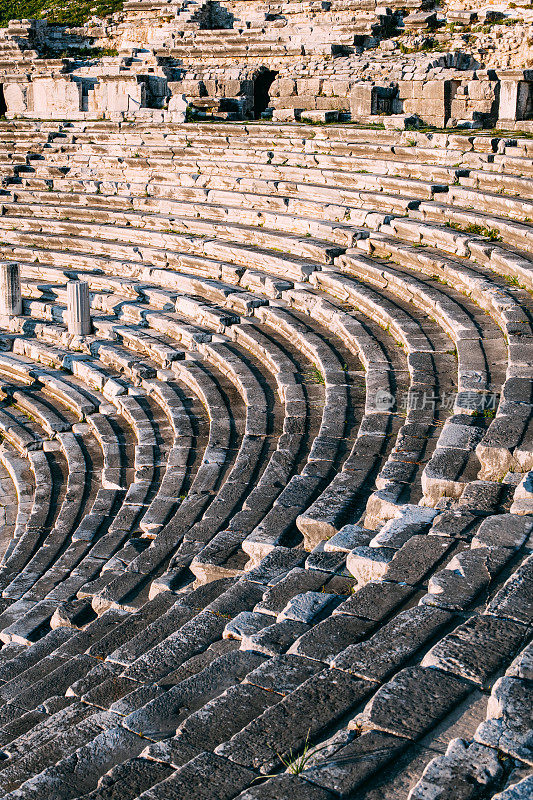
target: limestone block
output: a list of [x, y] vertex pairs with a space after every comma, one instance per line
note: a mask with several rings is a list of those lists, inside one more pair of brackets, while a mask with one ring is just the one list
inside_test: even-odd
[[302, 122], [310, 121], [311, 122], [317, 122], [330, 123], [338, 121], [338, 112], [334, 110], [307, 110], [301, 112], [301, 118]]
[[387, 571], [390, 562], [394, 555], [395, 551], [389, 548], [383, 547], [357, 547], [348, 554], [346, 561], [347, 568], [351, 574], [355, 577], [358, 583], [363, 585], [371, 581], [380, 579]]
[[294, 122], [295, 118], [295, 112], [294, 108], [275, 108], [273, 114], [273, 120], [280, 122]]
[[297, 92], [297, 85], [295, 80], [286, 78], [276, 80], [272, 85], [270, 92], [272, 96], [276, 96], [289, 97], [295, 95]]
[[469, 98], [473, 100], [488, 100], [493, 101], [495, 97], [495, 92], [496, 82], [476, 80], [468, 82], [467, 89]]
[[36, 76], [33, 81], [33, 110], [36, 116], [41, 118], [68, 117], [72, 114], [77, 114], [81, 109], [81, 83], [74, 82], [68, 78], [61, 76], [51, 78]]
[[323, 592], [315, 592], [311, 591], [293, 596], [285, 607], [277, 616], [277, 622], [283, 621], [284, 619], [307, 623], [311, 623], [315, 617], [325, 610], [329, 606], [338, 598], [334, 595]]
[[493, 796], [493, 800], [529, 800], [533, 793], [533, 775], [530, 775], [517, 782], [513, 782], [507, 787], [504, 790]]
[[409, 80], [402, 80], [398, 82], [398, 94], [401, 99], [414, 99], [419, 96], [420, 82], [417, 82]]
[[492, 675], [504, 666], [521, 645], [528, 633], [525, 625], [509, 620], [503, 620], [491, 615], [481, 615], [472, 618], [458, 627], [442, 639], [427, 653], [422, 662], [422, 666], [432, 667], [455, 674], [466, 679], [484, 685]]
[[371, 116], [372, 112], [372, 94], [373, 88], [371, 84], [366, 84], [356, 85], [350, 97], [350, 109], [352, 120], [355, 120], [361, 117]]
[[404, 669], [388, 682], [382, 686], [366, 706], [360, 720], [364, 729], [375, 729], [412, 739], [418, 738], [450, 712], [467, 694], [471, 687], [466, 681], [439, 671], [415, 666]]
[[168, 110], [165, 116], [170, 121], [178, 123], [183, 123], [186, 119], [186, 113], [188, 106], [187, 98], [185, 94], [175, 94], [170, 98], [168, 105]]
[[408, 743], [408, 740], [377, 731], [369, 731], [359, 736], [354, 731], [345, 746], [337, 747], [333, 753], [326, 753], [321, 757], [321, 751], [317, 752], [316, 763], [302, 773], [303, 778], [334, 793], [334, 797], [349, 798], [359, 785], [383, 768], [390, 760], [397, 758]]
[[438, 100], [441, 104], [444, 100], [448, 89], [448, 82], [440, 80], [430, 80], [422, 83], [421, 88], [421, 97], [425, 100]]
[[531, 720], [533, 716], [533, 696], [529, 682], [509, 677], [502, 677], [494, 685], [489, 701], [487, 711], [487, 721], [481, 724], [477, 730], [475, 737], [477, 741], [499, 750], [532, 766], [533, 766], [533, 734], [531, 730]]
[[7, 82], [3, 84], [4, 98], [7, 110], [6, 112], [9, 117], [15, 116], [30, 110], [29, 103], [29, 86], [16, 82], [11, 83]]
[[266, 660], [246, 675], [245, 683], [250, 683], [267, 691], [275, 692], [284, 696], [288, 695], [310, 677], [323, 669], [320, 662], [294, 655], [281, 654]]
[[321, 80], [318, 78], [314, 78], [310, 79], [298, 79], [296, 82], [298, 95], [319, 95], [321, 88]]
[[525, 647], [513, 661], [506, 672], [507, 676], [531, 680], [533, 680], [533, 644], [530, 644]]
[[391, 672], [400, 668], [429, 640], [445, 625], [453, 618], [449, 612], [423, 606], [416, 606], [399, 613], [387, 624], [379, 628], [371, 638], [359, 643], [351, 644], [334, 659], [332, 664], [335, 668], [345, 670], [355, 675], [380, 682], [386, 679]]
[[470, 744], [461, 739], [453, 739], [449, 744], [445, 755], [433, 759], [426, 767], [421, 778], [408, 795], [408, 800], [429, 800], [437, 797], [441, 800], [470, 800], [478, 795], [478, 793], [498, 780], [503, 771], [496, 751], [475, 742]]

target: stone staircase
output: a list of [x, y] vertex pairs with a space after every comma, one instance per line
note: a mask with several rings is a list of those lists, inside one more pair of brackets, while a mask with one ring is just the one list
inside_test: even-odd
[[[531, 781], [531, 610], [533, 509], [532, 402], [531, 142], [528, 138], [390, 131], [344, 126], [191, 124], [35, 123], [0, 123], [6, 155], [2, 194], [0, 261], [20, 264], [24, 315], [5, 320], [0, 339], [0, 502], [7, 522], [0, 578], [0, 796], [11, 799], [164, 800], [171, 798], [316, 799], [527, 797]], [[82, 338], [67, 332], [67, 282], [74, 278], [89, 283], [93, 333]]]

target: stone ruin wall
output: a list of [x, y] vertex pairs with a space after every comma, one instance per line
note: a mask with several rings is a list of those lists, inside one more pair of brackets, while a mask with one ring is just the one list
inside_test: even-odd
[[[373, 0], [361, 0], [324, 10], [320, 4], [287, 3], [275, 6], [238, 0], [232, 3], [168, 4], [148, 12], [149, 4], [133, 2], [110, 20], [76, 29], [50, 27], [45, 23], [13, 23], [3, 34], [5, 54], [3, 88], [8, 117], [21, 116], [54, 119], [116, 119], [149, 116], [160, 120], [183, 119], [187, 108], [198, 118], [244, 119], [269, 113], [277, 121], [305, 118], [314, 121], [350, 120], [369, 123], [379, 117], [413, 117], [412, 123], [441, 127], [462, 125], [514, 127], [514, 122], [531, 120], [531, 68], [533, 64], [533, 43], [528, 8], [520, 8], [516, 26], [489, 25], [486, 34], [483, 19], [491, 20], [490, 12], [457, 10], [453, 4], [436, 12], [417, 2], [410, 8], [379, 7]], [[49, 55], [72, 49], [118, 52], [118, 56], [53, 59]], [[256, 88], [264, 85], [267, 98], [257, 114], [254, 109]], [[509, 36], [520, 45], [514, 56], [509, 55]], [[449, 48], [454, 54], [439, 54], [438, 47]], [[433, 54], [424, 52], [426, 42], [436, 49]], [[486, 36], [497, 49], [483, 47]]]

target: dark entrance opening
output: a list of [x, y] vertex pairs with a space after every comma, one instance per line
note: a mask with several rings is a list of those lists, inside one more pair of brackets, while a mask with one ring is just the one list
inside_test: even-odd
[[3, 85], [1, 83], [0, 86], [0, 117], [1, 117], [5, 116], [7, 109], [7, 107], [5, 102]]
[[264, 112], [269, 105], [270, 98], [269, 93], [270, 88], [278, 73], [275, 71], [264, 69], [256, 76], [254, 83], [254, 119], [260, 119], [262, 112]]

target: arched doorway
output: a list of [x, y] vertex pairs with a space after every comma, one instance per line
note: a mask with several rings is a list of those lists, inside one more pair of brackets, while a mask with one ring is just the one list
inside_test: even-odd
[[274, 71], [266, 69], [262, 69], [255, 78], [254, 83], [254, 98], [253, 113], [255, 119], [260, 119], [262, 114], [269, 105], [270, 99], [269, 90], [278, 73]]

